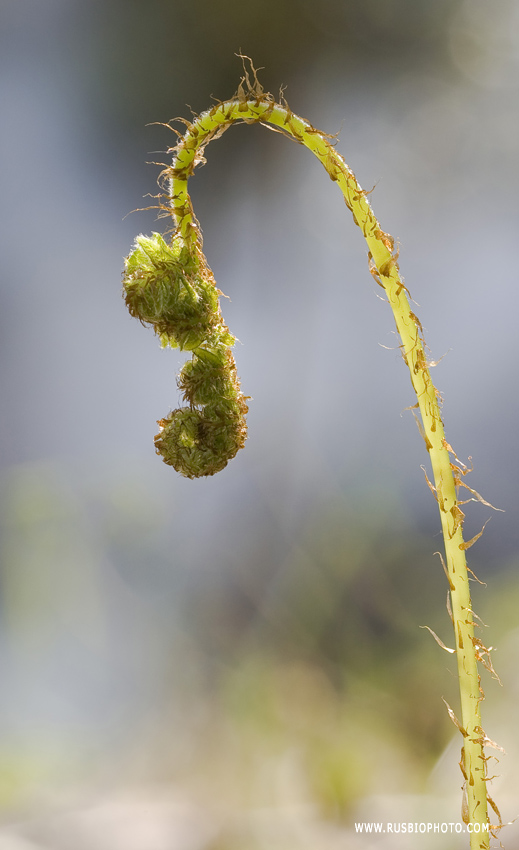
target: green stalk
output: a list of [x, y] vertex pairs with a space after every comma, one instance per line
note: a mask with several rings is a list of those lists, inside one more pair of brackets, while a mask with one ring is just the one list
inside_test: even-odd
[[176, 226], [175, 236], [192, 251], [202, 243], [187, 188], [187, 180], [201, 160], [205, 146], [233, 123], [269, 123], [311, 150], [341, 190], [355, 222], [361, 229], [369, 248], [370, 270], [387, 295], [401, 340], [402, 355], [408, 367], [421, 417], [421, 431], [430, 457], [434, 482], [433, 490], [439, 507], [446, 557], [446, 571], [449, 582], [461, 702], [461, 721], [457, 721], [449, 708], [449, 713], [463, 735], [461, 768], [464, 775], [468, 810], [464, 815], [470, 831], [470, 847], [474, 850], [489, 847], [486, 777], [486, 762], [483, 746], [486, 739], [481, 724], [480, 703], [482, 699], [478, 670], [482, 644], [475, 637], [465, 550], [473, 541], [465, 542], [462, 533], [463, 515], [457, 495], [457, 487], [461, 485], [462, 470], [451, 458], [452, 450], [445, 439], [437, 392], [430, 376], [420, 322], [410, 308], [406, 287], [400, 275], [393, 239], [382, 230], [363, 191], [353, 173], [325, 135], [264, 93], [256, 82], [246, 93], [241, 86], [237, 96], [203, 113], [190, 124], [175, 149], [174, 161], [164, 174], [170, 181], [169, 204]]

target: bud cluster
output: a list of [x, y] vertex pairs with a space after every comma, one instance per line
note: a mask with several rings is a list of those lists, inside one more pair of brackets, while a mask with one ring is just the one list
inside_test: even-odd
[[160, 432], [155, 438], [156, 449], [165, 462], [188, 478], [212, 475], [221, 470], [245, 443], [247, 431], [245, 417], [248, 408], [240, 387], [231, 347], [236, 340], [222, 320], [219, 303], [219, 291], [198, 243], [188, 244], [177, 232], [169, 245], [160, 234], [154, 233], [151, 237], [137, 236], [133, 251], [126, 260], [123, 281], [126, 304], [131, 315], [154, 328], [162, 345], [193, 351], [192, 358], [184, 365], [177, 382], [187, 406], [177, 409], [159, 422]]

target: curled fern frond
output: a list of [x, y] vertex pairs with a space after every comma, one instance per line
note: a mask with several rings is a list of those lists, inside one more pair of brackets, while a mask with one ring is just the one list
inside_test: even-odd
[[241, 393], [231, 348], [236, 340], [222, 320], [216, 284], [201, 249], [200, 232], [186, 184], [203, 157], [207, 143], [220, 137], [233, 123], [263, 123], [303, 144], [318, 158], [342, 194], [367, 243], [370, 270], [377, 283], [384, 289], [400, 336], [402, 354], [409, 371], [421, 417], [421, 427], [431, 462], [444, 540], [457, 654], [464, 739], [461, 766], [466, 783], [469, 817], [472, 826], [471, 849], [489, 848], [485, 743], [489, 740], [482, 732], [480, 703], [482, 693], [478, 669], [481, 658], [475, 634], [465, 550], [474, 540], [463, 542], [463, 516], [458, 499], [459, 469], [451, 461], [443, 427], [438, 394], [431, 377], [424, 347], [422, 326], [411, 309], [392, 237], [383, 231], [358, 180], [326, 135], [292, 112], [282, 96], [279, 104], [260, 86], [252, 62], [250, 75], [244, 58], [244, 75], [235, 97], [215, 104], [191, 122], [173, 150], [175, 159], [162, 175], [168, 182], [167, 204], [159, 207], [170, 214], [176, 230], [169, 244], [157, 233], [149, 237], [139, 236], [125, 265], [124, 284], [126, 302], [131, 315], [154, 328], [163, 345], [193, 351], [192, 359], [184, 365], [177, 382], [186, 404], [159, 421], [160, 430], [155, 439], [156, 449], [166, 463], [188, 478], [216, 474], [243, 447], [246, 437], [246, 397]]
[[212, 475], [221, 470], [245, 443], [247, 432], [245, 416], [248, 409], [238, 381], [234, 358], [230, 349], [236, 340], [223, 321], [220, 310], [219, 291], [197, 240], [188, 243], [179, 232], [174, 235], [170, 244], [157, 232], [150, 237], [141, 235], [136, 238], [133, 251], [126, 260], [123, 281], [126, 304], [131, 315], [154, 328], [163, 346], [193, 351], [192, 359], [185, 364], [178, 379], [178, 385], [188, 406], [175, 410], [159, 422], [160, 431], [155, 438], [156, 450], [167, 464], [188, 478]]

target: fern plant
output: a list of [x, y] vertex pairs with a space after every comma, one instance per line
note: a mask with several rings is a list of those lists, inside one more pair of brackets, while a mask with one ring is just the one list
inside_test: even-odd
[[[161, 419], [154, 446], [165, 462], [188, 478], [212, 475], [224, 468], [245, 443], [247, 400], [240, 388], [232, 349], [235, 339], [223, 321], [219, 304], [219, 292], [202, 250], [201, 230], [195, 217], [187, 185], [209, 142], [218, 138], [234, 123], [269, 124], [312, 151], [344, 196], [345, 202], [367, 243], [370, 272], [387, 297], [401, 341], [400, 347], [416, 396], [417, 421], [430, 459], [433, 481], [427, 480], [438, 504], [445, 547], [444, 569], [449, 583], [451, 613], [459, 678], [461, 718], [447, 705], [448, 713], [462, 735], [463, 817], [469, 831], [471, 850], [489, 848], [489, 831], [500, 828], [489, 825], [488, 802], [501, 820], [498, 810], [488, 794], [485, 746], [493, 744], [482, 729], [480, 705], [483, 699], [478, 663], [494, 673], [488, 651], [476, 634], [465, 552], [481, 534], [468, 541], [463, 540], [464, 502], [481, 497], [464, 481], [468, 469], [459, 461], [445, 437], [438, 394], [432, 380], [420, 321], [410, 307], [407, 289], [401, 276], [393, 238], [382, 229], [358, 181], [326, 135], [292, 112], [282, 96], [279, 102], [263, 91], [251, 62], [251, 72], [246, 70], [234, 97], [215, 105], [189, 123], [173, 149], [174, 159], [161, 175], [167, 182], [167, 193], [161, 197], [160, 210], [174, 221], [170, 240], [157, 233], [137, 237], [133, 251], [126, 260], [123, 283], [126, 303], [132, 316], [153, 327], [162, 345], [192, 352], [177, 381], [186, 404]], [[461, 487], [469, 492], [466, 501], [458, 499]]]

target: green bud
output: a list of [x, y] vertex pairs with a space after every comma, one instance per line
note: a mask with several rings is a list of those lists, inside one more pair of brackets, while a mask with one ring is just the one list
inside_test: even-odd
[[218, 293], [213, 276], [198, 246], [190, 247], [177, 235], [169, 246], [160, 234], [154, 233], [152, 237], [138, 236], [135, 241], [135, 248], [126, 260], [123, 281], [126, 303], [130, 314], [145, 323], [153, 325], [163, 344], [190, 350], [198, 348], [219, 325], [223, 334], [227, 329], [223, 325], [219, 308]]
[[204, 358], [198, 355], [199, 348], [192, 358], [184, 364], [179, 376], [178, 385], [182, 391], [184, 399], [192, 405], [203, 405], [214, 404], [223, 398], [236, 401], [239, 391], [239, 386], [236, 375], [236, 370], [233, 355], [229, 349], [225, 349], [222, 353], [221, 362]]
[[159, 421], [160, 431], [154, 439], [157, 453], [161, 455], [165, 463], [174, 467], [176, 471], [189, 478], [194, 478], [212, 475], [222, 470], [244, 444], [246, 436], [245, 414], [248, 406], [242, 401], [236, 405], [237, 411], [235, 415], [224, 415], [218, 410], [209, 406], [200, 410], [186, 407], [175, 410], [164, 419]]

